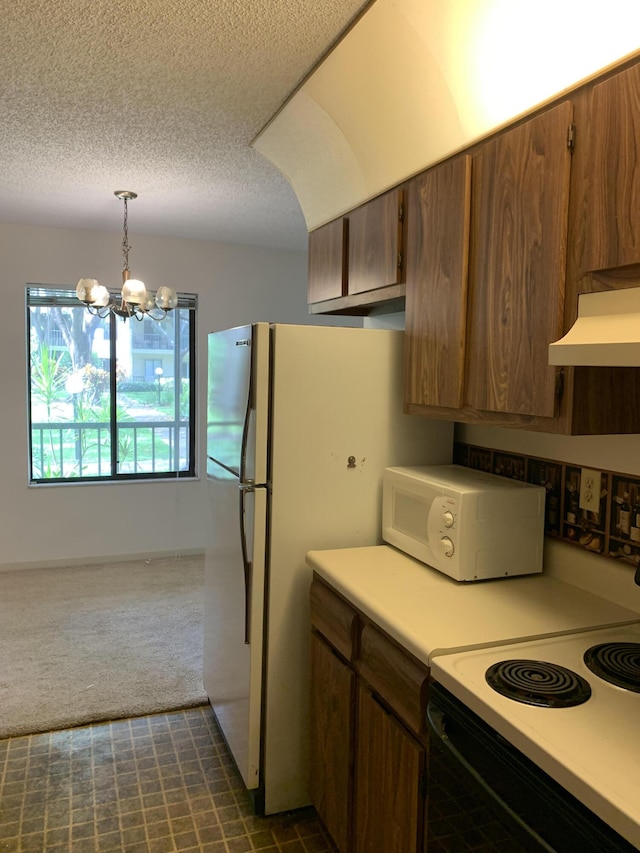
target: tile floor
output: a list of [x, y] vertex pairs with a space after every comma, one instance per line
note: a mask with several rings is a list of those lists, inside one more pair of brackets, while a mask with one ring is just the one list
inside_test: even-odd
[[210, 708], [201, 708], [92, 725], [56, 732], [0, 740], [0, 853], [159, 853], [182, 851], [186, 853], [336, 853], [332, 844], [312, 808], [269, 817], [256, 817], [241, 779], [226, 748]]

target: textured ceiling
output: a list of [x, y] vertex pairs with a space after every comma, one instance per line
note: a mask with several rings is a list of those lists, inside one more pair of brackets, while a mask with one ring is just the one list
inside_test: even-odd
[[114, 189], [131, 189], [140, 196], [128, 206], [130, 232], [293, 248], [306, 247], [306, 226], [294, 192], [276, 168], [249, 145], [291, 92], [366, 4], [363, 0], [0, 0], [0, 221], [64, 227], [119, 230], [122, 224], [122, 203], [113, 196]]

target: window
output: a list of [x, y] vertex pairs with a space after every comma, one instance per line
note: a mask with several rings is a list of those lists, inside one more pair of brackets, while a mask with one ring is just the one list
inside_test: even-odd
[[124, 319], [111, 315], [103, 319], [91, 314], [77, 299], [74, 291], [29, 285], [27, 295], [30, 483], [40, 483], [192, 477], [195, 473], [195, 324], [197, 296], [181, 293], [177, 307], [163, 321]]

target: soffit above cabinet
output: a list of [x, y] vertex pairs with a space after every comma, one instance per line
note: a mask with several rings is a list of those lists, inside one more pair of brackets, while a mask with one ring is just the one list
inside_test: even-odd
[[[281, 170], [296, 193], [310, 231], [455, 152], [639, 49], [640, 5], [634, 0], [610, 0], [605, 16], [577, 16], [573, 5], [542, 0], [533, 16], [529, 0], [377, 0], [252, 142], [254, 147]], [[567, 49], [567, 33], [571, 33], [571, 50]]]

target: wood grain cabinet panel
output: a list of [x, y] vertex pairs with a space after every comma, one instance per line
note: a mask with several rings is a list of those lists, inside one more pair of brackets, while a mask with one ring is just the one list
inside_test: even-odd
[[466, 373], [466, 400], [475, 410], [552, 418], [556, 412], [556, 368], [548, 366], [548, 345], [562, 334], [571, 155], [567, 140], [573, 112], [571, 102], [565, 102], [485, 143], [473, 158], [471, 248]]
[[592, 270], [604, 270], [640, 263], [640, 65], [636, 65], [594, 86], [590, 114], [589, 130], [587, 138], [589, 166], [586, 172], [589, 188], [589, 196], [585, 211], [587, 218], [587, 245], [588, 267]]
[[312, 303], [345, 296], [347, 289], [348, 219], [340, 218], [321, 227], [310, 233], [308, 243], [308, 302]]
[[429, 670], [416, 662], [405, 652], [382, 634], [372, 625], [367, 624], [363, 628], [360, 639], [360, 650], [357, 663], [358, 673], [393, 709], [400, 719], [413, 731], [419, 734], [424, 732], [426, 716], [426, 692]]
[[[341, 853], [424, 853], [427, 744], [425, 725], [428, 670], [317, 577], [312, 582], [311, 603], [313, 628], [311, 639], [311, 773], [309, 791], [311, 800]], [[350, 640], [352, 663], [343, 658], [347, 636]], [[342, 645], [342, 652], [337, 650], [329, 636]], [[360, 637], [355, 636], [360, 625]]]
[[309, 782], [309, 794], [319, 815], [341, 852], [346, 853], [350, 850], [352, 750], [352, 735], [355, 682], [355, 674], [331, 652], [331, 649], [314, 633], [311, 639], [312, 656], [311, 662], [310, 762], [312, 770]]
[[356, 611], [324, 584], [317, 580], [313, 580], [311, 587], [311, 618], [312, 626], [320, 633], [348, 660], [352, 659], [357, 627], [357, 615]]
[[392, 190], [362, 205], [349, 214], [348, 290], [348, 294], [355, 294], [400, 283], [404, 280], [402, 259], [403, 243], [403, 190]]
[[464, 155], [428, 170], [410, 181], [407, 192], [406, 312], [405, 359], [405, 401], [410, 405], [461, 408], [463, 400], [467, 294], [471, 166], [471, 157]]
[[358, 696], [355, 785], [355, 822], [354, 845], [355, 853], [421, 853], [424, 821], [424, 780], [427, 750], [403, 730], [399, 723], [386, 711], [364, 687], [359, 685]]

